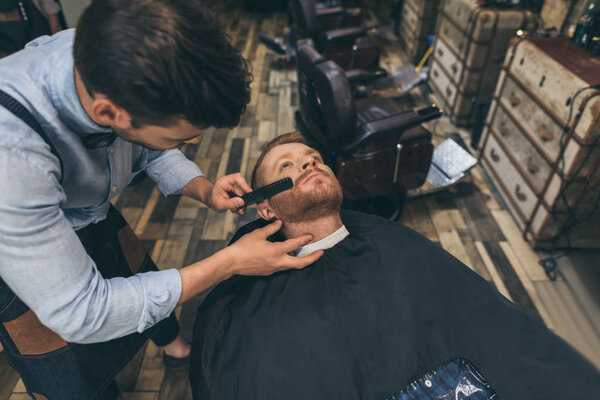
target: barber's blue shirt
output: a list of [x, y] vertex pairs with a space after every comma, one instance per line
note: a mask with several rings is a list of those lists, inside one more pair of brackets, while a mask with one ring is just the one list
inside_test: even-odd
[[139, 274], [129, 278], [103, 279], [77, 237], [75, 231], [105, 218], [110, 199], [122, 191], [138, 172], [144, 170], [154, 180], [164, 195], [176, 193], [193, 178], [202, 175], [198, 167], [178, 150], [154, 151], [118, 138], [110, 147], [91, 150], [82, 145], [81, 138], [87, 135], [108, 131], [89, 118], [80, 103], [75, 87], [72, 51], [74, 29], [51, 36], [40, 37], [29, 44], [24, 50], [0, 60], [0, 88], [18, 100], [34, 115], [60, 154], [64, 165], [63, 183], [60, 183], [60, 165], [48, 146], [38, 134], [4, 108], [0, 106], [0, 276], [8, 285], [35, 313], [41, 321], [68, 341], [85, 343], [104, 341], [137, 331], [141, 332], [169, 315], [178, 302], [181, 292], [181, 277], [176, 269]]

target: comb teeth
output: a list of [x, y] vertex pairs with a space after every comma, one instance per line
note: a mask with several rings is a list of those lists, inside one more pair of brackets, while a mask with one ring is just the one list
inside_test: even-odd
[[272, 183], [246, 194], [240, 197], [245, 201], [245, 206], [256, 203], [260, 203], [260, 202], [286, 190], [293, 188], [293, 183], [292, 179], [288, 177], [278, 181]]

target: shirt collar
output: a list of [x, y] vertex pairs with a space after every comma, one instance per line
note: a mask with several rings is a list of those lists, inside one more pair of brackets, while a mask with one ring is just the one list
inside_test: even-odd
[[340, 228], [328, 236], [316, 242], [303, 246], [302, 246], [295, 250], [296, 256], [305, 256], [310, 254], [317, 250], [325, 250], [333, 247], [340, 242], [350, 234], [344, 224]]
[[51, 80], [49, 78], [52, 101], [62, 121], [72, 130], [81, 137], [93, 134], [111, 132], [111, 128], [98, 125], [90, 119], [80, 102], [75, 85], [74, 66], [73, 57], [71, 52], [65, 54], [57, 61], [57, 65], [50, 70]]

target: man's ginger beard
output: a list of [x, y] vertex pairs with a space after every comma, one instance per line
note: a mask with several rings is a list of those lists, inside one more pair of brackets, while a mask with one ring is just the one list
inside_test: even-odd
[[[340, 186], [336, 179], [328, 172], [321, 169], [315, 168], [304, 173], [297, 179], [294, 187], [290, 190], [285, 191], [273, 197], [269, 201], [271, 206], [279, 218], [285, 223], [296, 223], [313, 221], [339, 212], [343, 196]], [[296, 184], [301, 183], [306, 177], [315, 172], [320, 172], [327, 178], [315, 178], [320, 180], [312, 184], [315, 186], [312, 191], [302, 191]]]

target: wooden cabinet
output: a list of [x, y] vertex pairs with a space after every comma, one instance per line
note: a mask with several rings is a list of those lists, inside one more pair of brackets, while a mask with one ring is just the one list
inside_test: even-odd
[[596, 57], [563, 38], [522, 38], [514, 41], [507, 53], [493, 98], [482, 137], [481, 161], [528, 240], [538, 247], [589, 247], [600, 248], [600, 92], [600, 57]]
[[429, 46], [428, 41], [428, 36], [434, 34], [438, 8], [441, 0], [405, 0], [403, 6], [398, 31], [399, 40], [401, 45], [407, 54], [410, 60], [413, 64], [417, 64], [425, 54]]
[[435, 35], [434, 47], [430, 64], [429, 84], [439, 95], [446, 112], [454, 124], [461, 126], [468, 126], [472, 124], [472, 117], [476, 107], [490, 101], [493, 93], [510, 40], [519, 29], [530, 31], [537, 29], [538, 18], [529, 11], [518, 9], [501, 9], [481, 7], [471, 0], [444, 0], [441, 5]]

